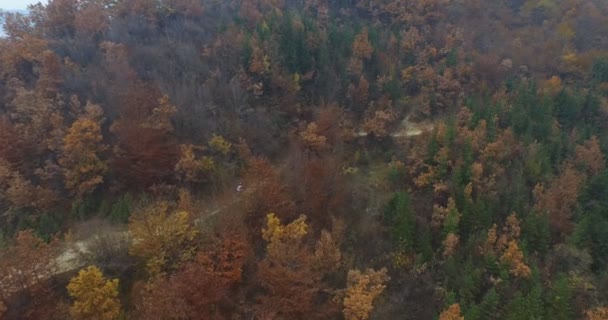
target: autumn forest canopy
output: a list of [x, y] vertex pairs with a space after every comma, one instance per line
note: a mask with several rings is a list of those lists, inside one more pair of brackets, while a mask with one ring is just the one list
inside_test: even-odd
[[608, 0], [52, 0], [30, 6], [27, 13], [1, 12], [5, 33], [0, 39], [0, 319], [245, 319], [268, 320], [329, 319], [608, 320], [608, 44]]

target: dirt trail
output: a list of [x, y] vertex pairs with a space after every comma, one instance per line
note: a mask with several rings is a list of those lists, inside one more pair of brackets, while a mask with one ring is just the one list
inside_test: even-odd
[[91, 239], [84, 240], [78, 241], [68, 246], [56, 259], [56, 274], [59, 274], [71, 271], [84, 266], [85, 262], [82, 258], [83, 255], [89, 252], [88, 248], [91, 242]]
[[[420, 135], [426, 132], [432, 131], [434, 129], [434, 125], [431, 121], [413, 122], [410, 119], [410, 115], [407, 115], [401, 122], [398, 127], [390, 136], [393, 138], [407, 138]], [[356, 136], [360, 137], [364, 137], [368, 135], [368, 133], [363, 131], [356, 132]]]
[[422, 134], [426, 132], [432, 131], [434, 129], [434, 125], [431, 121], [413, 122], [410, 119], [410, 114], [404, 118], [404, 119], [400, 124], [399, 128], [394, 132], [390, 135], [394, 138], [399, 138], [417, 136]]
[[65, 243], [64, 248], [61, 252], [55, 259], [55, 274], [61, 274], [84, 267], [89, 263], [87, 258], [91, 253], [91, 249], [109, 239], [120, 239], [129, 241], [129, 243], [136, 242], [136, 239], [130, 238], [129, 230], [113, 228], [103, 230], [95, 231], [87, 236], [87, 238], [74, 240], [70, 243]]
[[[94, 234], [87, 238], [75, 241], [71, 243], [66, 243], [64, 248], [55, 260], [56, 269], [55, 270], [55, 274], [60, 274], [75, 270], [86, 266], [87, 262], [86, 257], [90, 253], [90, 249], [100, 235], [100, 234]], [[236, 204], [242, 201], [242, 197], [235, 195], [236, 199], [233, 199], [229, 204], [219, 205], [217, 204], [203, 214], [199, 214], [197, 218], [193, 221], [195, 225], [200, 225], [227, 209], [232, 205]], [[104, 236], [110, 236], [114, 235], [123, 237], [125, 236], [129, 237], [129, 231], [125, 230], [114, 230], [102, 234]], [[136, 239], [130, 239], [130, 241], [135, 242], [138, 240]]]
[[[98, 235], [92, 235], [91, 237], [68, 244], [61, 254], [56, 258], [57, 270], [56, 274], [72, 271], [85, 266], [86, 262], [82, 257], [89, 253], [89, 249]], [[401, 122], [398, 127], [390, 136], [397, 139], [402, 138], [407, 138], [420, 135], [424, 133], [433, 130], [434, 125], [431, 121], [416, 122], [412, 122], [409, 114]], [[206, 214], [200, 216], [195, 220], [195, 224], [199, 225], [212, 218], [231, 206], [243, 200], [238, 194], [234, 194], [236, 199], [232, 199], [230, 203], [226, 204], [215, 204], [213, 209], [208, 210]], [[367, 132], [359, 132], [355, 135], [363, 137], [367, 136]], [[112, 231], [123, 234], [129, 231]]]

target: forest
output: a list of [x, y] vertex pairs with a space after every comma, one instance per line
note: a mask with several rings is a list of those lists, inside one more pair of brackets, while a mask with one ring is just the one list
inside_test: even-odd
[[296, 320], [327, 319], [534, 320], [608, 320], [608, 170], [604, 154], [608, 152], [608, 0], [51, 0], [30, 6], [27, 13], [1, 12], [5, 36], [0, 37], [0, 319], [94, 319], [207, 319]]

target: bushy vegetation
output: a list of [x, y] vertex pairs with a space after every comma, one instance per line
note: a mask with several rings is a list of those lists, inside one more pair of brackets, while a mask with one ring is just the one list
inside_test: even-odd
[[6, 36], [0, 40], [0, 319], [385, 319], [606, 319], [608, 302], [608, 171], [604, 155], [608, 150], [608, 2], [600, 0], [537, 1], [381, 0], [55, 0], [31, 6], [28, 14], [2, 13]]

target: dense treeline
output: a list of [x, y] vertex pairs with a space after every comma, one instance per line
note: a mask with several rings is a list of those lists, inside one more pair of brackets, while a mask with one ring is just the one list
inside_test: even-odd
[[608, 148], [608, 4], [602, 0], [228, 0], [55, 0], [29, 7], [29, 14], [3, 13], [6, 36], [0, 44], [0, 319], [377, 319], [608, 319], [608, 171], [604, 155]]

